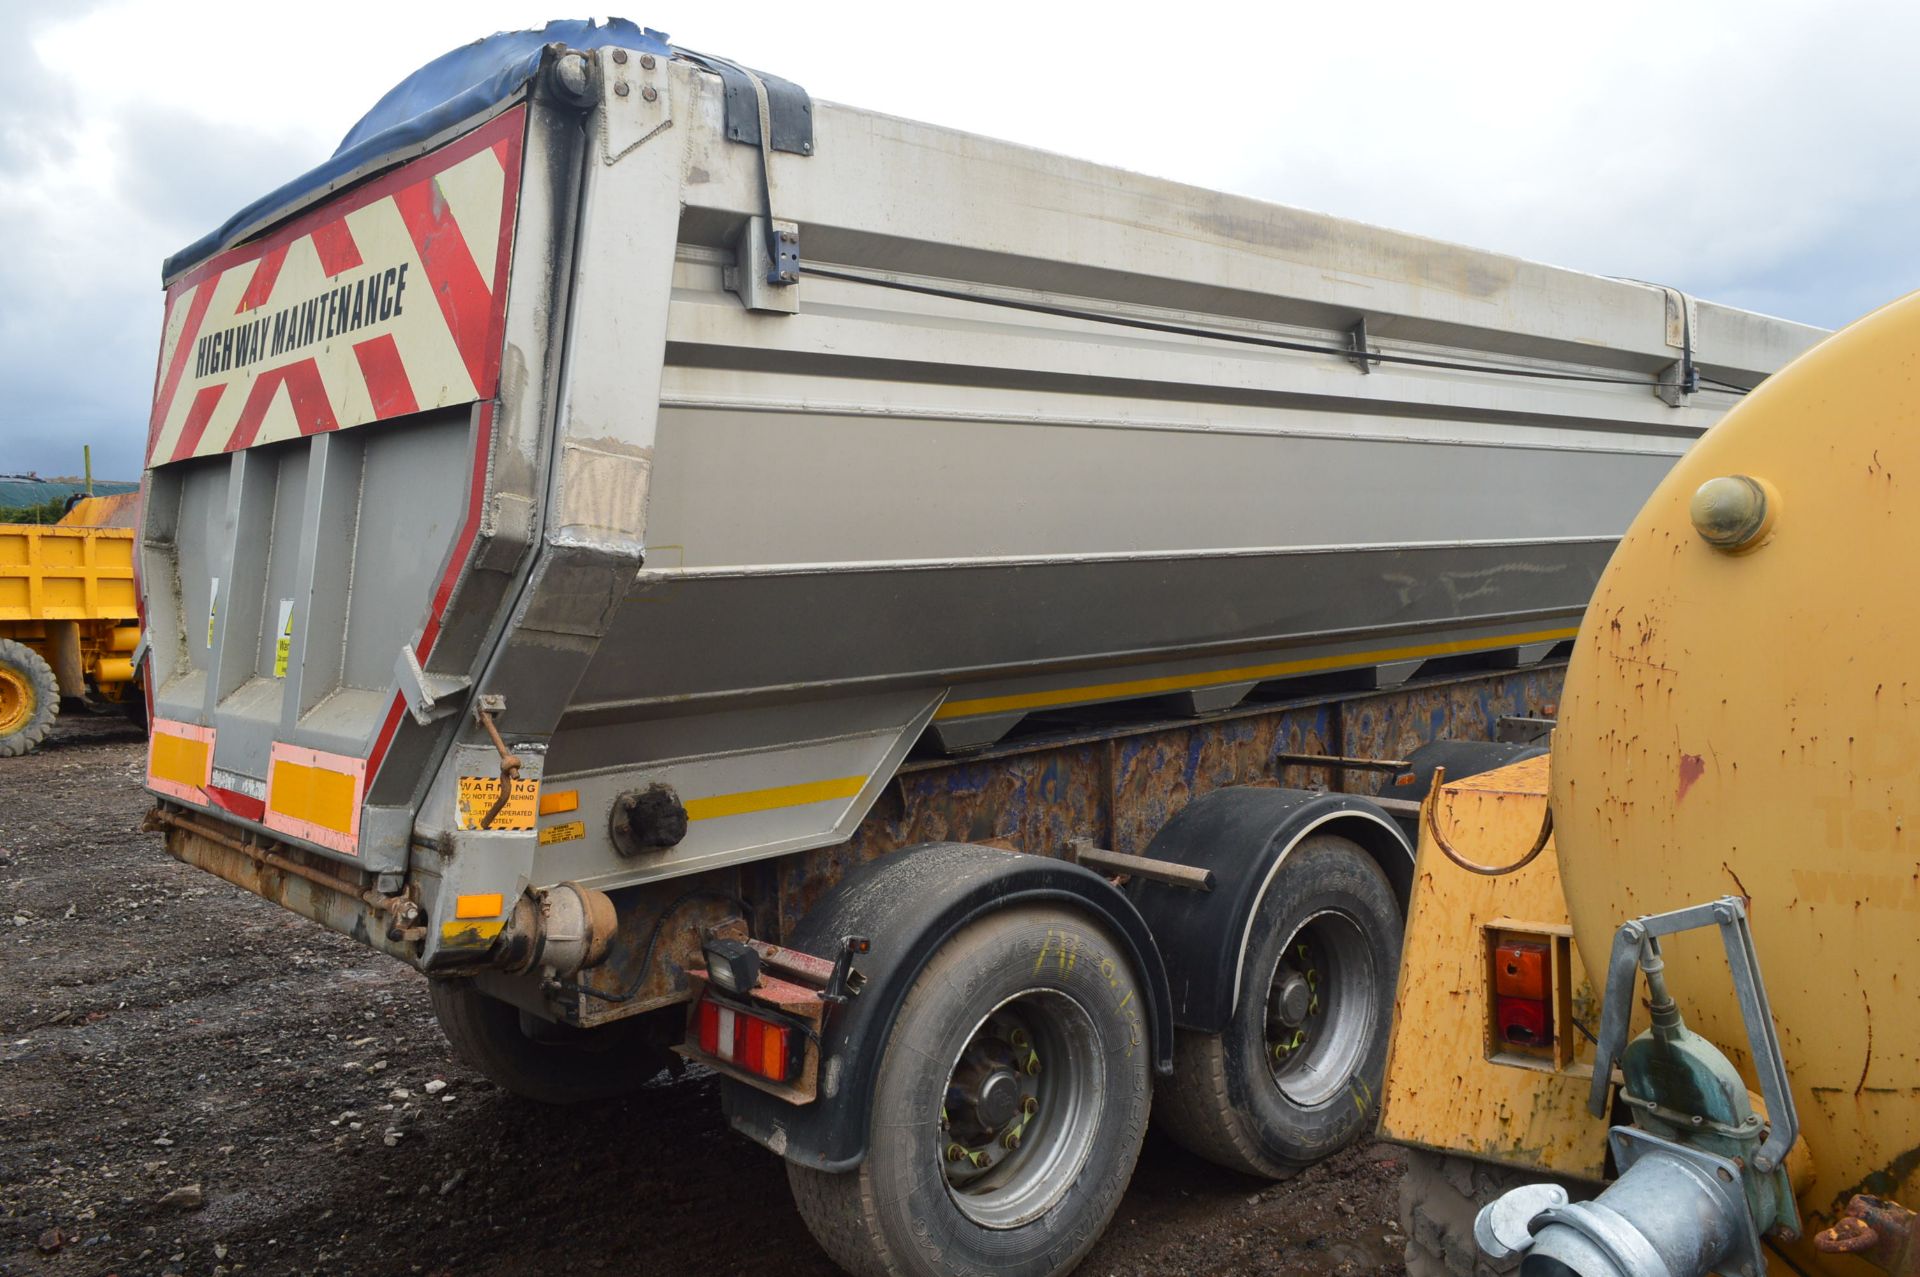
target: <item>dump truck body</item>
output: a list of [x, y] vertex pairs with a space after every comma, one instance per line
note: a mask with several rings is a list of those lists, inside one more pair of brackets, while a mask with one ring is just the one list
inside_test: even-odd
[[138, 499], [109, 497], [85, 499], [57, 525], [0, 524], [0, 641], [11, 645], [0, 653], [0, 757], [26, 752], [42, 739], [58, 713], [60, 698], [93, 699], [131, 706], [136, 695], [134, 657], [140, 631], [133, 573], [134, 534], [130, 526], [91, 526], [84, 520], [113, 518]]
[[[1666, 294], [1135, 177], [915, 124], [816, 103], [810, 153], [770, 152], [776, 218], [805, 226], [803, 278], [761, 312], [724, 287], [744, 226], [764, 202], [761, 150], [729, 140], [723, 82], [682, 59], [620, 66], [600, 52], [601, 97], [583, 137], [577, 113], [517, 100], [459, 138], [175, 277], [155, 416], [147, 547], [159, 718], [215, 733], [200, 789], [240, 818], [378, 873], [404, 872], [417, 842], [478, 840], [494, 887], [574, 879], [609, 888], [843, 839], [927, 725], [949, 749], [986, 744], [1032, 711], [1180, 692], [1219, 704], [1274, 679], [1504, 649], [1539, 653], [1567, 638], [1624, 519], [1679, 452], [1730, 400], [1709, 387], [1671, 408], [1655, 389], [1684, 351], [1717, 382], [1749, 384], [1811, 338], [1806, 330]], [[530, 751], [522, 778], [579, 787], [587, 834], [541, 846], [532, 827], [473, 831], [459, 804], [460, 778], [498, 775], [493, 749], [456, 709], [475, 686], [505, 698], [504, 724]], [[671, 785], [695, 817], [686, 840], [656, 855], [622, 857], [606, 831], [613, 800], [641, 780]], [[1484, 370], [1369, 363], [1284, 348], [1334, 340], [1362, 317], [1392, 352]]]
[[[1366, 1025], [1296, 1053], [1338, 1093], [1269, 1117], [1191, 1108], [1188, 1138], [1275, 1175], [1351, 1138], [1370, 1112], [1400, 914], [1411, 871], [1406, 804], [1390, 797], [1415, 746], [1552, 716], [1564, 652], [1608, 553], [1647, 491], [1725, 407], [1818, 334], [1655, 287], [1582, 275], [1137, 176], [846, 107], [628, 26], [569, 25], [471, 46], [424, 70], [481, 86], [420, 113], [421, 85], [402, 86], [314, 177], [272, 196], [170, 263], [142, 542], [155, 720], [148, 779], [170, 852], [429, 971], [448, 1036], [513, 1089], [551, 1099], [609, 1092], [556, 1052], [570, 1034], [640, 1028], [722, 1071], [734, 1124], [821, 1180], [799, 1193], [810, 1222], [862, 1207], [847, 1186], [908, 1156], [868, 1114], [910, 1070], [887, 1046], [896, 1021], [953, 1017], [973, 1097], [938, 1159], [959, 1239], [1043, 1220], [1083, 1157], [1114, 1167], [1069, 1235], [1090, 1245], [1136, 1152], [1146, 1067], [1191, 1081], [1174, 1030], [1217, 1039], [1257, 1014], [1307, 877], [1332, 874], [1365, 924], [1325, 939]], [[1094, 1065], [1075, 1043], [1099, 1039], [1115, 1052], [1075, 1122], [1019, 1133], [1063, 1096], [1001, 1067], [1011, 1051]], [[1006, 1015], [914, 991], [962, 943], [1008, 983]], [[1080, 1252], [1036, 1236], [1035, 1272], [1063, 1272]], [[1021, 1188], [1044, 1129], [1071, 1143]], [[1070, 1032], [1043, 1013], [1113, 993]], [[1267, 1122], [1232, 1144], [1217, 1123]], [[514, 1038], [536, 1020], [562, 1036]]]

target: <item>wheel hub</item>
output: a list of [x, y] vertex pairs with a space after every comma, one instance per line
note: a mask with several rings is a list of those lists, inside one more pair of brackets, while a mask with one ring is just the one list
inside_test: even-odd
[[972, 1156], [977, 1146], [990, 1144], [1011, 1132], [1017, 1143], [1020, 1127], [1038, 1110], [1037, 1083], [1040, 1059], [1023, 1029], [990, 1019], [969, 1043], [950, 1079], [942, 1114], [945, 1127], [964, 1155], [950, 1160], [980, 1165]]
[[950, 1073], [940, 1113], [942, 1170], [954, 1202], [975, 1222], [988, 1227], [1013, 1227], [1043, 1212], [1068, 1189], [1092, 1142], [1091, 1118], [1102, 1066], [1091, 1048], [1092, 1028], [1084, 1008], [1070, 998], [1050, 992], [1020, 995], [988, 1016], [975, 1030]]
[[10, 669], [0, 668], [0, 737], [20, 729], [31, 717], [35, 708], [35, 701], [31, 687], [20, 676]]
[[1284, 970], [1276, 983], [1274, 1004], [1277, 1016], [1284, 1027], [1297, 1027], [1305, 1021], [1311, 1011], [1314, 996], [1312, 987], [1305, 975], [1298, 971]]
[[1019, 1084], [1011, 1070], [1000, 1069], [992, 1072], [981, 1084], [973, 1105], [974, 1116], [978, 1124], [989, 1131], [996, 1133], [1010, 1121], [1019, 1110]]
[[1358, 924], [1341, 912], [1328, 911], [1304, 921], [1280, 953], [1268, 991], [1265, 1033], [1268, 1060], [1276, 1084], [1292, 1103], [1310, 1105], [1324, 1103], [1344, 1090], [1364, 1057], [1376, 1014], [1371, 992], [1375, 982], [1373, 962]]

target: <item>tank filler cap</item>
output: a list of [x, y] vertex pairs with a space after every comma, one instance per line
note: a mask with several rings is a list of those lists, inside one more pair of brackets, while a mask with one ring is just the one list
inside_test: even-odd
[[1690, 502], [1689, 514], [1696, 531], [1711, 546], [1729, 553], [1739, 552], [1757, 545], [1771, 529], [1775, 512], [1768, 488], [1760, 481], [1745, 475], [1730, 475], [1709, 479], [1696, 490]]

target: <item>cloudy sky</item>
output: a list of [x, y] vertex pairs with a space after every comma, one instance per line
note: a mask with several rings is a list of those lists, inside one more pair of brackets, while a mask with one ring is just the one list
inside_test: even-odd
[[[1919, 4], [1733, 2], [1444, 4], [1160, 4], [776, 5], [655, 0], [625, 14], [680, 41], [788, 76], [820, 97], [947, 124], [1151, 173], [1593, 271], [1657, 281], [1727, 302], [1831, 327], [1920, 285]], [[101, 477], [137, 474], [161, 315], [158, 264], [244, 203], [320, 161], [385, 89], [426, 60], [485, 33], [579, 13], [528, 0], [328, 0], [323, 4], [220, 4], [191, 0], [0, 0], [0, 318], [0, 472], [74, 473], [88, 441]]]

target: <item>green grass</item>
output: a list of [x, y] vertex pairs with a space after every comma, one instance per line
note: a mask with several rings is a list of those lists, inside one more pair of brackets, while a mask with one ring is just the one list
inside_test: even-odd
[[0, 506], [0, 524], [52, 524], [57, 522], [65, 512], [67, 497], [62, 497], [35, 505], [23, 506]]

